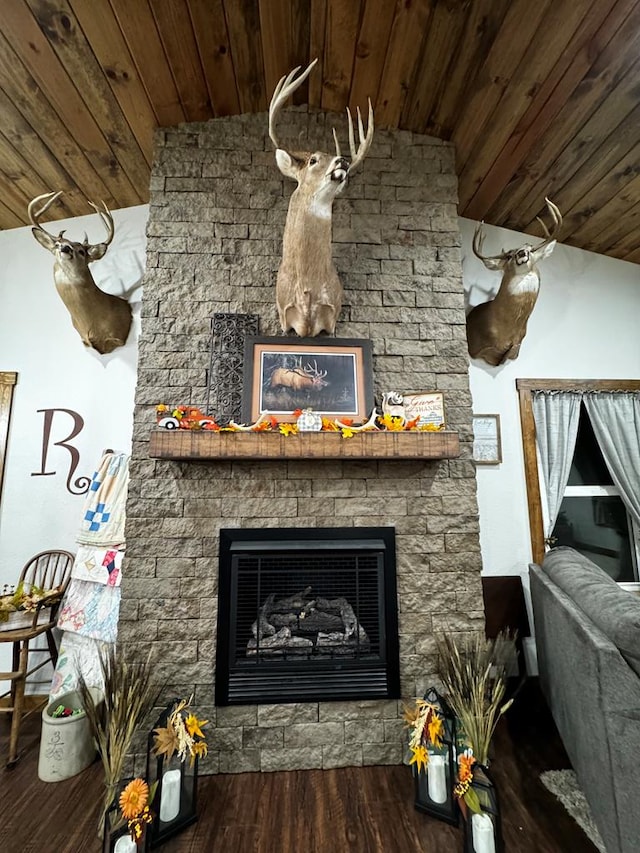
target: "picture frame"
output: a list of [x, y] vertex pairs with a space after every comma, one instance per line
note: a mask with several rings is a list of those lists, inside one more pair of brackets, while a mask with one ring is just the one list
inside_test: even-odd
[[445, 408], [444, 393], [440, 391], [426, 391], [424, 392], [409, 392], [402, 395], [405, 415], [408, 422], [417, 418], [420, 426], [431, 424], [435, 427], [445, 428]]
[[270, 337], [248, 336], [245, 341], [242, 404], [242, 418], [244, 423], [253, 423], [267, 411], [280, 422], [292, 422], [296, 420], [296, 410], [309, 408], [327, 418], [350, 419], [355, 423], [366, 422], [374, 407], [371, 340], [361, 339]]
[[472, 457], [476, 465], [494, 465], [502, 462], [500, 419], [499, 414], [474, 414], [472, 418], [473, 432], [473, 450]]

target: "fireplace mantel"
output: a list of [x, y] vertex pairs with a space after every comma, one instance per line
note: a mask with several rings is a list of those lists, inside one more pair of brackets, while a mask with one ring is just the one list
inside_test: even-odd
[[233, 460], [330, 459], [440, 459], [457, 458], [460, 454], [459, 437], [457, 431], [408, 431], [404, 432], [384, 431], [377, 432], [369, 431], [346, 438], [337, 433], [324, 432], [316, 433], [311, 432], [288, 436], [273, 432], [240, 433], [157, 429], [151, 432], [148, 456], [155, 458], [188, 461], [199, 461], [229, 459]]

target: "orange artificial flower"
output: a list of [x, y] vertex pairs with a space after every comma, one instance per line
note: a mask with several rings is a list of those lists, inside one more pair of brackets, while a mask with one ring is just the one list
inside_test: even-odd
[[338, 431], [339, 429], [338, 425], [336, 424], [334, 420], [330, 420], [329, 418], [323, 417], [322, 420], [322, 431]]
[[139, 816], [147, 804], [149, 793], [149, 789], [147, 783], [139, 777], [130, 781], [121, 794], [119, 799], [119, 803], [124, 819], [131, 820]]
[[463, 784], [471, 781], [473, 775], [472, 772], [472, 768], [476, 761], [473, 755], [463, 754], [459, 756], [458, 762], [459, 764], [458, 774], [459, 782]]

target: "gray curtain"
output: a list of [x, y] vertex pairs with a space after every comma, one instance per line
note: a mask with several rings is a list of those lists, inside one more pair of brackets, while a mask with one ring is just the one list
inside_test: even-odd
[[640, 395], [632, 393], [612, 393], [600, 392], [596, 394], [585, 394], [583, 400], [604, 458], [625, 505], [637, 524], [640, 525]]
[[533, 411], [536, 429], [536, 440], [542, 477], [545, 491], [548, 516], [544, 537], [549, 537], [553, 531], [568, 479], [575, 448], [580, 412], [581, 393], [573, 392], [535, 392], [533, 396]]

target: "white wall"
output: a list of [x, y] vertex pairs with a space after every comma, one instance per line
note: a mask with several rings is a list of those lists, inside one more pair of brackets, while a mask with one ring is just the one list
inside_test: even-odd
[[[71, 456], [65, 448], [52, 446], [54, 441], [66, 439], [74, 420], [62, 413], [55, 414], [45, 470], [57, 472], [50, 476], [31, 476], [41, 470], [44, 417], [38, 410], [50, 408], [70, 409], [82, 415], [85, 427], [71, 443], [80, 451], [80, 461], [73, 478], [91, 477], [104, 448], [130, 452], [137, 355], [141, 283], [145, 262], [145, 231], [148, 209], [146, 205], [113, 212], [116, 235], [104, 258], [90, 265], [94, 279], [104, 291], [128, 296], [135, 314], [127, 345], [105, 356], [84, 347], [53, 284], [53, 256], [36, 242], [29, 227], [0, 232], [0, 371], [17, 371], [0, 509], [0, 584], [15, 583], [25, 562], [38, 551], [56, 547], [76, 551], [75, 536], [79, 527], [84, 496], [71, 494], [66, 487]], [[101, 242], [106, 230], [95, 214], [70, 220], [43, 223], [45, 228], [55, 234], [66, 228], [69, 239], [82, 240], [86, 231], [90, 242]], [[1, 658], [0, 670], [7, 668]]]
[[[130, 450], [139, 322], [140, 281], [144, 267], [145, 227], [149, 208], [142, 206], [114, 212], [115, 238], [104, 259], [91, 265], [95, 281], [109, 292], [129, 294], [134, 305], [134, 326], [126, 346], [105, 357], [84, 348], [53, 285], [51, 255], [35, 242], [29, 227], [0, 233], [0, 370], [18, 371], [0, 508], [0, 583], [15, 582], [25, 561], [37, 551], [54, 546], [74, 550], [84, 496], [68, 493], [66, 483], [70, 456], [64, 448], [49, 446], [47, 470], [57, 472], [51, 476], [31, 476], [41, 470], [43, 418], [38, 409], [65, 408], [77, 411], [85, 419], [84, 429], [73, 442], [82, 457], [74, 478], [91, 475], [104, 448]], [[501, 465], [477, 467], [483, 571], [488, 574], [520, 574], [528, 589], [527, 567], [531, 557], [518, 405], [515, 378], [640, 378], [640, 348], [637, 325], [640, 314], [640, 267], [558, 244], [552, 256], [541, 264], [542, 288], [518, 359], [496, 369], [474, 360], [469, 371], [475, 413], [497, 413], [501, 416], [503, 460]], [[488, 271], [470, 250], [475, 223], [461, 218], [464, 281], [471, 305], [484, 301], [498, 286], [500, 274]], [[66, 228], [71, 239], [81, 239], [85, 230], [93, 243], [102, 240], [105, 231], [95, 215], [49, 224], [48, 231]], [[523, 235], [486, 225], [485, 251], [490, 254], [525, 243]], [[56, 414], [51, 441], [65, 439], [71, 420]]]
[[[640, 379], [640, 342], [638, 332], [638, 319], [640, 315], [640, 266], [616, 260], [559, 244], [551, 256], [540, 264], [541, 282], [540, 292], [518, 359], [494, 368], [479, 360], [471, 360], [470, 383], [474, 413], [499, 413], [501, 421], [503, 462], [496, 466], [477, 466], [481, 548], [484, 574], [521, 575], [528, 595], [528, 564], [532, 559], [523, 464], [519, 410], [515, 382], [517, 378]], [[501, 274], [487, 270], [470, 248], [476, 222], [460, 218], [463, 253], [463, 278], [470, 306], [483, 302], [497, 290]], [[485, 225], [484, 251], [488, 256], [532, 240], [516, 232]]]

